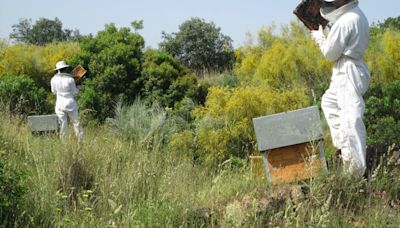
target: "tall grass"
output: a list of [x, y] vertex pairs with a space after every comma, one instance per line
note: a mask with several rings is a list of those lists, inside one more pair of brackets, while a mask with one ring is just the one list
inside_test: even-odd
[[[16, 152], [12, 156], [15, 163], [27, 170], [29, 192], [25, 197], [26, 207], [24, 222], [33, 226], [98, 226], [111, 225], [128, 227], [133, 226], [184, 226], [197, 218], [193, 214], [198, 208], [211, 208], [221, 200], [221, 196], [234, 195], [238, 192], [245, 192], [251, 183], [243, 183], [240, 179], [231, 177], [244, 175], [241, 171], [226, 173], [218, 173], [193, 164], [191, 158], [167, 151], [163, 141], [161, 132], [169, 131], [160, 129], [165, 118], [164, 113], [156, 108], [152, 109], [150, 116], [147, 107], [136, 104], [115, 119], [115, 121], [130, 121], [131, 127], [123, 129], [115, 129], [119, 134], [107, 127], [85, 128], [84, 142], [79, 146], [72, 134], [65, 142], [60, 142], [56, 133], [39, 136], [30, 133], [24, 121], [11, 118], [2, 118], [0, 131], [2, 136]], [[142, 119], [143, 123], [136, 125], [132, 119], [128, 120], [128, 116]], [[118, 126], [123, 127], [121, 122], [113, 122]]]
[[111, 120], [111, 125], [85, 129], [84, 142], [78, 145], [72, 133], [65, 143], [61, 142], [56, 134], [34, 135], [30, 133], [24, 120], [13, 118], [1, 113], [0, 124], [0, 136], [6, 145], [10, 163], [26, 172], [25, 184], [30, 189], [24, 196], [25, 206], [16, 223], [23, 226], [44, 227], [64, 226], [71, 227], [199, 227], [203, 226], [242, 227], [286, 226], [341, 227], [359, 226], [364, 227], [395, 226], [400, 223], [399, 201], [400, 195], [399, 162], [395, 160], [382, 161], [381, 165], [369, 179], [358, 179], [334, 170], [309, 181], [282, 186], [273, 186], [253, 179], [247, 166], [234, 165], [237, 161], [229, 160], [220, 165], [217, 169], [193, 163], [192, 159], [186, 154], [168, 150], [168, 138], [177, 128], [163, 110], [155, 106], [151, 108], [138, 103], [128, 107], [119, 106], [115, 119]]

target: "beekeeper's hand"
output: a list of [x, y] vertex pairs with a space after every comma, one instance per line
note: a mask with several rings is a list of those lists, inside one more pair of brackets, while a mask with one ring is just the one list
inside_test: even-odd
[[324, 33], [323, 34], [323, 29], [322, 25], [319, 25], [319, 29], [317, 30], [315, 30], [311, 31], [311, 36], [314, 41], [320, 46], [322, 45], [322, 44], [325, 40], [326, 39]]

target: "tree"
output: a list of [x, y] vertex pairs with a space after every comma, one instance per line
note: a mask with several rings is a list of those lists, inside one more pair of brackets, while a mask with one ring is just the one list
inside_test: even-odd
[[378, 26], [373, 26], [382, 29], [389, 29], [396, 30], [400, 30], [400, 16], [395, 18], [390, 17], [384, 20], [384, 22], [380, 22], [376, 25]]
[[113, 24], [109, 24], [94, 37], [88, 36], [83, 38], [80, 44], [82, 53], [71, 62], [71, 65], [80, 64], [88, 70], [87, 78], [78, 99], [81, 108], [91, 111], [88, 118], [103, 121], [108, 117], [113, 116], [114, 110], [114, 105], [120, 100], [126, 103], [132, 103], [139, 94], [143, 84], [140, 78], [141, 66], [141, 60], [143, 55], [144, 41], [143, 37], [135, 32], [131, 32], [130, 28], [118, 28]]
[[232, 68], [234, 61], [234, 51], [231, 38], [221, 33], [221, 29], [217, 27], [213, 22], [208, 23], [201, 19], [197, 18], [193, 18], [180, 25], [179, 32], [170, 34], [163, 32], [163, 37], [164, 41], [160, 44], [161, 49], [170, 53], [182, 63], [199, 74], [203, 74], [206, 72], [218, 71], [219, 72]]
[[31, 20], [25, 19], [20, 19], [19, 23], [12, 26], [13, 30], [14, 31], [10, 34], [10, 38], [18, 42], [38, 45], [42, 45], [56, 41], [75, 41], [81, 37], [78, 30], [71, 30], [62, 28], [62, 23], [57, 17], [53, 20], [44, 18], [40, 18], [36, 23], [32, 25]]
[[175, 103], [180, 101], [185, 97], [191, 98], [196, 102], [201, 102], [200, 87], [197, 82], [197, 78], [191, 74], [187, 74], [177, 60], [168, 53], [149, 49], [144, 54], [142, 61], [141, 81], [144, 83], [141, 91], [141, 95], [149, 105], [155, 102], [163, 106], [173, 107]]

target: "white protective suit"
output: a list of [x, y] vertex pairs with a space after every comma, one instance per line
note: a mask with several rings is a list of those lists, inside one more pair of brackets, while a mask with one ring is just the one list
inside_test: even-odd
[[345, 168], [349, 173], [353, 173], [361, 175], [365, 172], [366, 166], [366, 130], [362, 119], [364, 114], [365, 104], [363, 99], [363, 95], [367, 89], [371, 78], [367, 67], [363, 59], [364, 54], [369, 44], [369, 25], [367, 19], [358, 6], [358, 1], [355, 0], [339, 8], [328, 14], [324, 15], [321, 9], [321, 15], [326, 19], [334, 23], [327, 37], [323, 34], [321, 26], [319, 31], [312, 32], [312, 37], [318, 44], [324, 56], [328, 59], [335, 62], [329, 88], [322, 97], [322, 108], [326, 119], [330, 128], [333, 143], [336, 148], [341, 150], [342, 158]]
[[60, 136], [62, 139], [66, 137], [68, 125], [68, 116], [73, 124], [74, 130], [79, 142], [82, 140], [83, 135], [83, 131], [79, 121], [78, 108], [74, 96], [78, 91], [74, 80], [72, 74], [62, 73], [57, 73], [51, 80], [51, 91], [57, 96], [56, 101], [55, 111], [59, 119], [60, 123]]

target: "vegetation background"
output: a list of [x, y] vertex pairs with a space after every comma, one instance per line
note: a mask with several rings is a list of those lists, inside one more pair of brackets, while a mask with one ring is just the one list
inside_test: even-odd
[[[257, 154], [252, 118], [319, 104], [321, 96], [329, 83], [332, 64], [323, 58], [306, 29], [296, 21], [277, 30], [274, 24], [262, 28], [241, 47], [234, 49], [231, 40], [213, 23], [196, 17], [184, 22], [176, 33], [164, 34], [164, 40], [158, 49], [145, 48], [145, 41], [140, 34], [144, 21], [134, 21], [131, 28], [120, 28], [111, 23], [95, 35], [82, 35], [77, 31], [63, 29], [61, 21], [42, 18], [33, 24], [30, 20], [23, 20], [13, 26], [12, 41], [0, 40], [0, 102], [2, 109], [0, 121], [0, 226], [9, 227], [32, 226], [129, 227], [136, 226], [153, 227], [178, 226], [189, 227], [220, 226], [224, 227], [259, 226], [325, 226], [396, 227], [400, 221], [400, 163], [399, 159], [400, 129], [400, 18], [390, 18], [371, 27], [371, 42], [366, 57], [373, 81], [365, 97], [366, 105], [365, 121], [367, 126], [370, 163], [367, 179], [360, 179], [342, 174], [333, 157], [329, 133], [326, 127], [324, 146], [330, 167], [328, 172], [313, 179], [288, 185], [270, 186], [265, 179], [254, 178], [250, 171], [248, 156]], [[50, 94], [49, 83], [55, 63], [64, 59], [73, 66], [80, 64], [88, 70], [87, 78], [82, 83], [78, 100], [81, 118], [85, 128], [85, 140], [79, 146], [72, 135], [66, 143], [60, 143], [56, 134], [32, 135], [25, 122], [28, 115], [53, 113], [55, 97]]]

